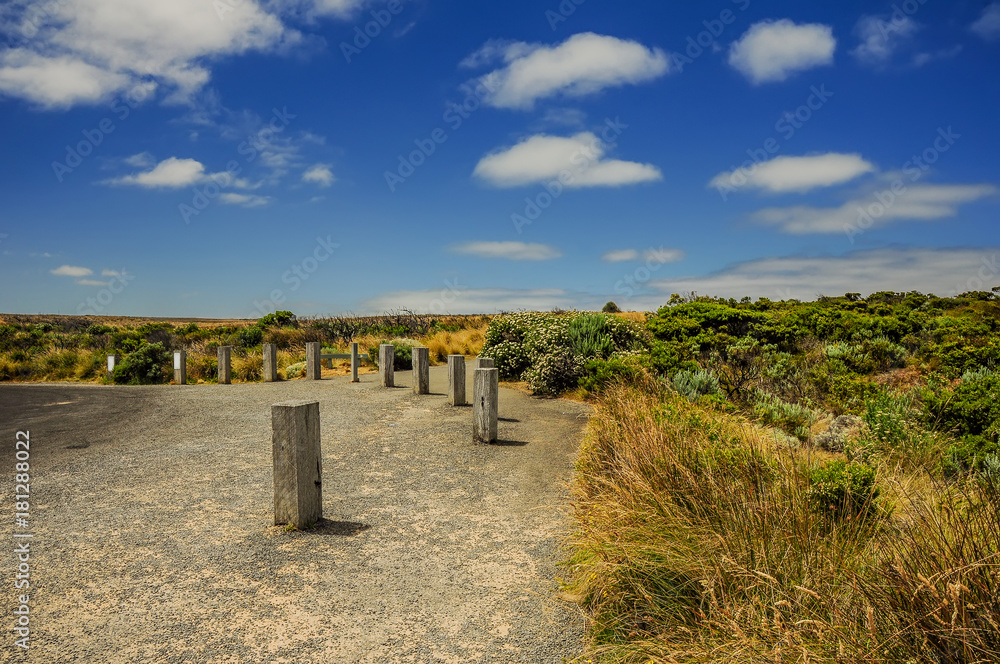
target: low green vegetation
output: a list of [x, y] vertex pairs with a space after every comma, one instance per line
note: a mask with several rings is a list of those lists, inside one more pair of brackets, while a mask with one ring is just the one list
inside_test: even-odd
[[566, 586], [592, 615], [592, 648], [581, 662], [794, 662], [815, 661], [981, 662], [1000, 661], [1000, 302], [994, 293], [969, 293], [953, 298], [883, 292], [864, 298], [857, 294], [805, 303], [676, 297], [644, 321], [628, 320], [608, 306], [603, 313], [512, 314], [495, 318], [487, 331], [483, 354], [494, 358], [503, 379], [523, 382], [538, 395], [578, 391], [598, 408], [578, 465], [574, 500], [578, 527]]
[[[398, 341], [396, 369], [409, 368], [409, 347], [423, 343], [434, 343], [435, 359], [453, 352], [475, 353], [481, 345], [482, 332], [490, 318], [483, 316], [420, 316], [407, 312], [362, 318], [333, 318], [299, 319], [289, 311], [278, 311], [254, 321], [185, 322], [145, 321], [130, 319], [95, 319], [84, 317], [5, 316], [0, 323], [0, 381], [76, 380], [136, 385], [168, 382], [172, 379], [171, 362], [173, 351], [186, 350], [189, 382], [211, 382], [217, 380], [217, 348], [224, 345], [233, 347], [233, 379], [239, 381], [256, 381], [262, 378], [261, 344], [270, 343], [277, 345], [280, 375], [290, 379], [301, 375], [306, 342], [317, 341], [346, 353], [348, 342], [357, 341], [363, 349], [382, 338]], [[118, 363], [110, 380], [107, 374], [107, 355], [118, 355]]]

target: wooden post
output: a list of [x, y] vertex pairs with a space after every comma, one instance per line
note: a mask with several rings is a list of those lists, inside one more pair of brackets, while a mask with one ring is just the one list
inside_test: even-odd
[[114, 370], [117, 364], [118, 355], [112, 354], [107, 356], [107, 374], [108, 378], [113, 380]]
[[277, 371], [276, 344], [262, 344], [263, 360], [263, 382], [275, 382], [278, 380]]
[[412, 355], [413, 390], [415, 394], [429, 394], [429, 349], [426, 347], [413, 347]]
[[181, 385], [185, 385], [187, 382], [186, 369], [186, 351], [184, 350], [174, 351], [174, 382]]
[[359, 378], [358, 374], [359, 368], [359, 361], [358, 342], [351, 342], [351, 368], [352, 382], [359, 382]]
[[306, 376], [307, 380], [321, 380], [322, 376], [321, 355], [321, 342], [306, 342]]
[[218, 360], [218, 383], [227, 385], [231, 383], [231, 352], [232, 348], [229, 346], [219, 346], [217, 350]]
[[448, 391], [448, 403], [453, 406], [461, 406], [466, 405], [466, 374], [465, 357], [462, 355], [448, 355], [448, 378], [449, 382]]
[[477, 368], [481, 369], [486, 368], [495, 368], [495, 363], [494, 359], [490, 358], [482, 357], [477, 357]]
[[498, 370], [494, 368], [482, 368], [476, 370], [474, 374], [474, 440], [478, 442], [493, 443], [498, 439]]
[[299, 529], [309, 528], [322, 518], [322, 481], [319, 402], [313, 401], [287, 401], [272, 405], [272, 445], [274, 500], [274, 525], [289, 524]]
[[394, 346], [390, 344], [381, 344], [379, 348], [379, 367], [381, 383], [381, 387], [394, 387]]

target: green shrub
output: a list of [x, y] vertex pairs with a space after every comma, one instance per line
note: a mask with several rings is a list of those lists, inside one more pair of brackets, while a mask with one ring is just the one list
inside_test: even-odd
[[286, 379], [294, 379], [304, 375], [306, 368], [306, 362], [300, 362], [289, 365], [284, 369]]
[[690, 371], [682, 370], [675, 373], [672, 383], [676, 391], [692, 401], [696, 401], [699, 397], [718, 394], [720, 390], [719, 380], [709, 371], [703, 370]]
[[[412, 348], [418, 343], [409, 339], [395, 339], [391, 341], [382, 341], [381, 344], [392, 344], [394, 347], [394, 370], [407, 370], [412, 369]], [[370, 360], [377, 369], [379, 365], [379, 344], [369, 348], [368, 353]]]
[[1000, 376], [990, 371], [978, 371], [965, 374], [969, 380], [964, 380], [952, 391], [940, 382], [932, 382], [922, 393], [928, 423], [940, 430], [951, 433], [957, 437], [983, 436], [995, 441], [1000, 440]]
[[602, 359], [597, 359], [587, 362], [584, 368], [584, 374], [578, 381], [578, 385], [589, 393], [598, 393], [614, 382], [633, 382], [640, 377], [643, 371], [634, 359], [612, 357], [606, 360]]
[[1000, 443], [993, 439], [978, 435], [970, 435], [964, 437], [946, 449], [941, 464], [941, 470], [947, 478], [969, 473], [978, 474], [990, 471], [1000, 456]]
[[238, 345], [244, 348], [251, 348], [263, 344], [263, 330], [259, 325], [254, 325], [242, 329], [237, 333]]
[[808, 495], [816, 508], [820, 510], [838, 517], [858, 516], [875, 511], [880, 491], [876, 484], [876, 472], [871, 466], [859, 463], [849, 463], [838, 459], [812, 470]]
[[504, 340], [494, 345], [485, 353], [480, 353], [480, 357], [489, 357], [493, 359], [501, 379], [510, 380], [519, 380], [530, 364], [524, 344]]
[[92, 336], [97, 336], [110, 334], [114, 332], [114, 328], [110, 326], [101, 324], [94, 324], [87, 327], [85, 331], [88, 334]]
[[802, 405], [784, 402], [780, 398], [757, 389], [752, 400], [752, 414], [766, 425], [775, 426], [803, 441], [809, 438], [812, 425], [817, 421], [817, 415], [810, 409]]
[[621, 311], [617, 304], [612, 301], [608, 301], [602, 309], [602, 312], [607, 313], [618, 313]]
[[567, 328], [567, 334], [573, 353], [585, 359], [606, 359], [614, 351], [614, 345], [608, 330], [607, 317], [603, 314], [582, 314], [572, 319]]
[[165, 370], [171, 360], [170, 353], [159, 343], [153, 344], [146, 344], [127, 354], [115, 368], [113, 378], [115, 384], [154, 384], [164, 382]]

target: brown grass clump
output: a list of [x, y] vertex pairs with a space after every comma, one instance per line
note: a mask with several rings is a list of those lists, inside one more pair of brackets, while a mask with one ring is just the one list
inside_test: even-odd
[[423, 340], [422, 343], [429, 348], [429, 353], [432, 363], [447, 363], [447, 356], [453, 354], [468, 355], [478, 355], [484, 345], [486, 326], [481, 328], [460, 330], [455, 332], [445, 331], [439, 331]]
[[818, 462], [809, 452], [780, 445], [764, 431], [735, 416], [700, 406], [649, 386], [612, 388], [599, 403], [578, 463], [574, 492], [577, 526], [568, 590], [584, 604], [593, 619], [593, 649], [586, 657], [603, 662], [777, 662], [836, 661], [984, 662], [1000, 660], [1000, 501], [993, 485], [955, 484], [944, 501], [941, 487], [883, 469], [879, 481], [889, 498], [866, 517], [833, 518], [810, 499], [810, 471]]

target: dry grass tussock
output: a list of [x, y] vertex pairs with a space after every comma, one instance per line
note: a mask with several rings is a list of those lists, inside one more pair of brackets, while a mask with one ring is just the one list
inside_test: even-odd
[[652, 386], [612, 388], [598, 404], [578, 465], [574, 499], [577, 524], [567, 590], [581, 601], [595, 621], [593, 650], [580, 661], [636, 663], [661, 662], [1000, 662], [1000, 500], [996, 486], [988, 482], [942, 485], [889, 468], [880, 470], [881, 496], [865, 517], [836, 517], [817, 507], [810, 494], [810, 470], [819, 462], [809, 451], [785, 446], [743, 419], [695, 404]]

